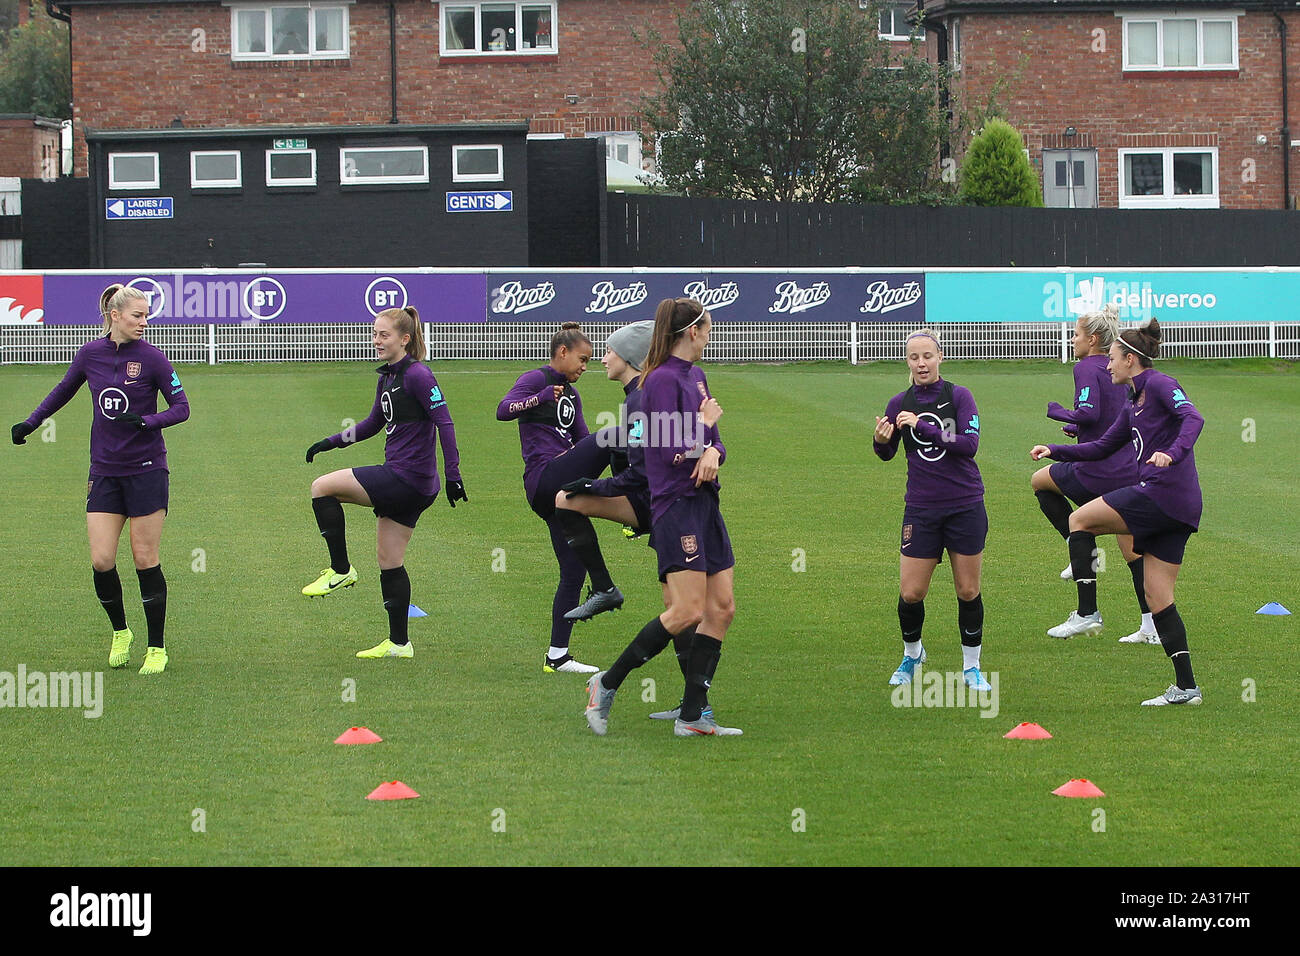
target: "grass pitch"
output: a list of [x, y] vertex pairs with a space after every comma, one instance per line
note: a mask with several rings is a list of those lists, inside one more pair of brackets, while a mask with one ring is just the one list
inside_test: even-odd
[[[370, 511], [346, 508], [357, 587], [320, 601], [298, 594], [327, 562], [308, 503], [311, 478], [330, 470], [382, 461], [381, 438], [303, 462], [306, 446], [368, 412], [374, 391], [372, 364], [182, 367], [193, 418], [167, 433], [173, 485], [161, 559], [169, 582], [168, 671], [157, 679], [137, 676], [146, 632], [125, 535], [118, 563], [136, 645], [131, 669], [107, 670], [109, 626], [92, 590], [83, 518], [90, 404], [85, 390], [56, 417], [56, 441], [3, 446], [2, 671], [104, 671], [105, 702], [97, 720], [70, 709], [0, 709], [0, 843], [6, 865], [529, 864], [914, 864], [1037, 865], [1276, 864], [1295, 863], [1296, 618], [1254, 615], [1269, 600], [1300, 611], [1295, 582], [1300, 546], [1295, 484], [1300, 462], [1291, 428], [1300, 397], [1297, 369], [1276, 363], [1165, 362], [1208, 420], [1196, 449], [1206, 505], [1201, 533], [1192, 538], [1177, 593], [1205, 703], [1200, 708], [1138, 708], [1172, 681], [1161, 649], [1115, 643], [1139, 622], [1128, 575], [1111, 538], [1098, 595], [1107, 626], [1102, 636], [1057, 642], [1044, 634], [1073, 608], [1073, 588], [1056, 577], [1068, 556], [1029, 492], [1029, 446], [1062, 437], [1044, 413], [1047, 400], [1070, 403], [1070, 369], [1055, 363], [946, 363], [944, 376], [973, 390], [984, 426], [979, 456], [991, 526], [984, 563], [985, 670], [999, 674], [998, 717], [968, 708], [895, 708], [886, 681], [901, 655], [895, 609], [904, 460], [880, 463], [869, 448], [874, 416], [905, 383], [903, 365], [708, 366], [709, 382], [724, 407], [723, 507], [736, 551], [737, 618], [727, 639], [712, 698], [721, 720], [745, 728], [744, 738], [683, 741], [645, 715], [677, 701], [681, 680], [670, 652], [633, 674], [617, 696], [606, 739], [586, 730], [582, 676], [541, 673], [556, 570], [543, 525], [524, 503], [516, 425], [496, 422], [494, 406], [526, 365], [448, 362], [434, 366], [455, 418], [470, 504], [450, 510], [441, 498], [420, 522], [407, 557], [414, 599], [430, 616], [411, 621], [414, 660], [359, 662], [352, 654], [385, 636]], [[652, 552], [599, 521], [609, 567], [628, 598], [624, 610], [576, 627], [574, 650], [605, 667], [661, 605]], [[943, 563], [925, 606], [930, 669], [960, 670], [955, 597]], [[0, 398], [11, 423], [26, 415], [58, 380], [62, 367], [0, 369]], [[621, 396], [597, 368], [580, 382], [590, 425]], [[379, 804], [362, 798], [379, 783], [397, 778], [419, 791], [421, 800]], [[1106, 791], [1105, 799], [1063, 800], [1049, 791], [1084, 776]], [[367, 725], [386, 739], [373, 747], [339, 747], [331, 739], [352, 725]], [[1038, 721], [1056, 736], [1041, 743], [1001, 739], [1019, 721]]]

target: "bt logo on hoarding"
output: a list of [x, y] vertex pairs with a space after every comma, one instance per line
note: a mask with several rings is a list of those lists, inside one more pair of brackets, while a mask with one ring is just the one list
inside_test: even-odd
[[403, 283], [395, 277], [383, 276], [372, 281], [368, 286], [365, 293], [365, 305], [371, 316], [377, 316], [379, 312], [389, 309], [401, 309], [406, 307], [409, 301], [408, 293]]

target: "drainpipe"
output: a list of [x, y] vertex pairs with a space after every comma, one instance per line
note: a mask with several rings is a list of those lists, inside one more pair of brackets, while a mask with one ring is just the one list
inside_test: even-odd
[[388, 8], [390, 39], [390, 76], [391, 88], [390, 92], [391, 104], [391, 111], [390, 124], [398, 124], [397, 101], [397, 52], [395, 26], [396, 15], [394, 2], [389, 2]]
[[1287, 37], [1287, 27], [1285, 21], [1274, 8], [1273, 14], [1279, 25], [1281, 54], [1280, 58], [1282, 97], [1281, 103], [1282, 117], [1281, 138], [1283, 169], [1283, 209], [1291, 209], [1290, 186], [1290, 161], [1291, 135], [1289, 123], [1288, 102]]
[[[925, 0], [916, 0], [916, 9], [923, 27], [936, 35], [937, 47], [937, 59], [940, 64], [948, 65], [949, 59], [948, 31], [945, 24], [938, 22], [930, 22], [925, 16]], [[946, 117], [948, 130], [951, 130], [953, 116], [948, 88], [946, 84], [940, 92], [940, 106]], [[941, 147], [941, 161], [951, 156], [951, 146], [946, 132]]]
[[[66, 12], [59, 9], [54, 0], [46, 0], [45, 8], [49, 17], [68, 23], [69, 38], [69, 48], [68, 67], [70, 96], [72, 96], [73, 86], [72, 33], [71, 16]], [[62, 175], [63, 164], [62, 145], [62, 137], [60, 137], [60, 175]], [[70, 118], [73, 111], [73, 103], [68, 102]], [[72, 149], [75, 154], [75, 134]], [[75, 118], [74, 120], [74, 135], [75, 133]]]

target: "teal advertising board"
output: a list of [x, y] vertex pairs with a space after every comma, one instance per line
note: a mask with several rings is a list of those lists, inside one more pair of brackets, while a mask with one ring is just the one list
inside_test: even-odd
[[1137, 322], [1154, 316], [1161, 321], [1230, 322], [1290, 321], [1300, 297], [1300, 269], [1270, 271], [1073, 270], [1009, 271], [934, 271], [926, 273], [926, 322], [1066, 322], [1109, 301], [1119, 306], [1120, 321]]

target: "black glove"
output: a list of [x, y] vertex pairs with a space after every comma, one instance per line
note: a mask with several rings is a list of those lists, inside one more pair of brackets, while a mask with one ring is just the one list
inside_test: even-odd
[[11, 432], [12, 440], [15, 445], [20, 445], [25, 444], [26, 437], [35, 431], [35, 426], [30, 425], [25, 422], [20, 422], [12, 426]]
[[562, 485], [561, 488], [566, 494], [566, 498], [572, 498], [578, 494], [591, 493], [594, 483], [592, 479], [588, 478], [580, 478]]
[[329, 450], [333, 447], [328, 439], [323, 439], [313, 444], [306, 452], [306, 462], [311, 463], [316, 454]]
[[128, 412], [121, 415], [118, 420], [126, 424], [134, 427], [139, 431], [144, 431], [147, 427], [142, 417], [134, 412]]
[[465, 489], [464, 484], [462, 480], [448, 480], [446, 485], [447, 499], [451, 507], [455, 508], [457, 500], [468, 502], [468, 498]]

